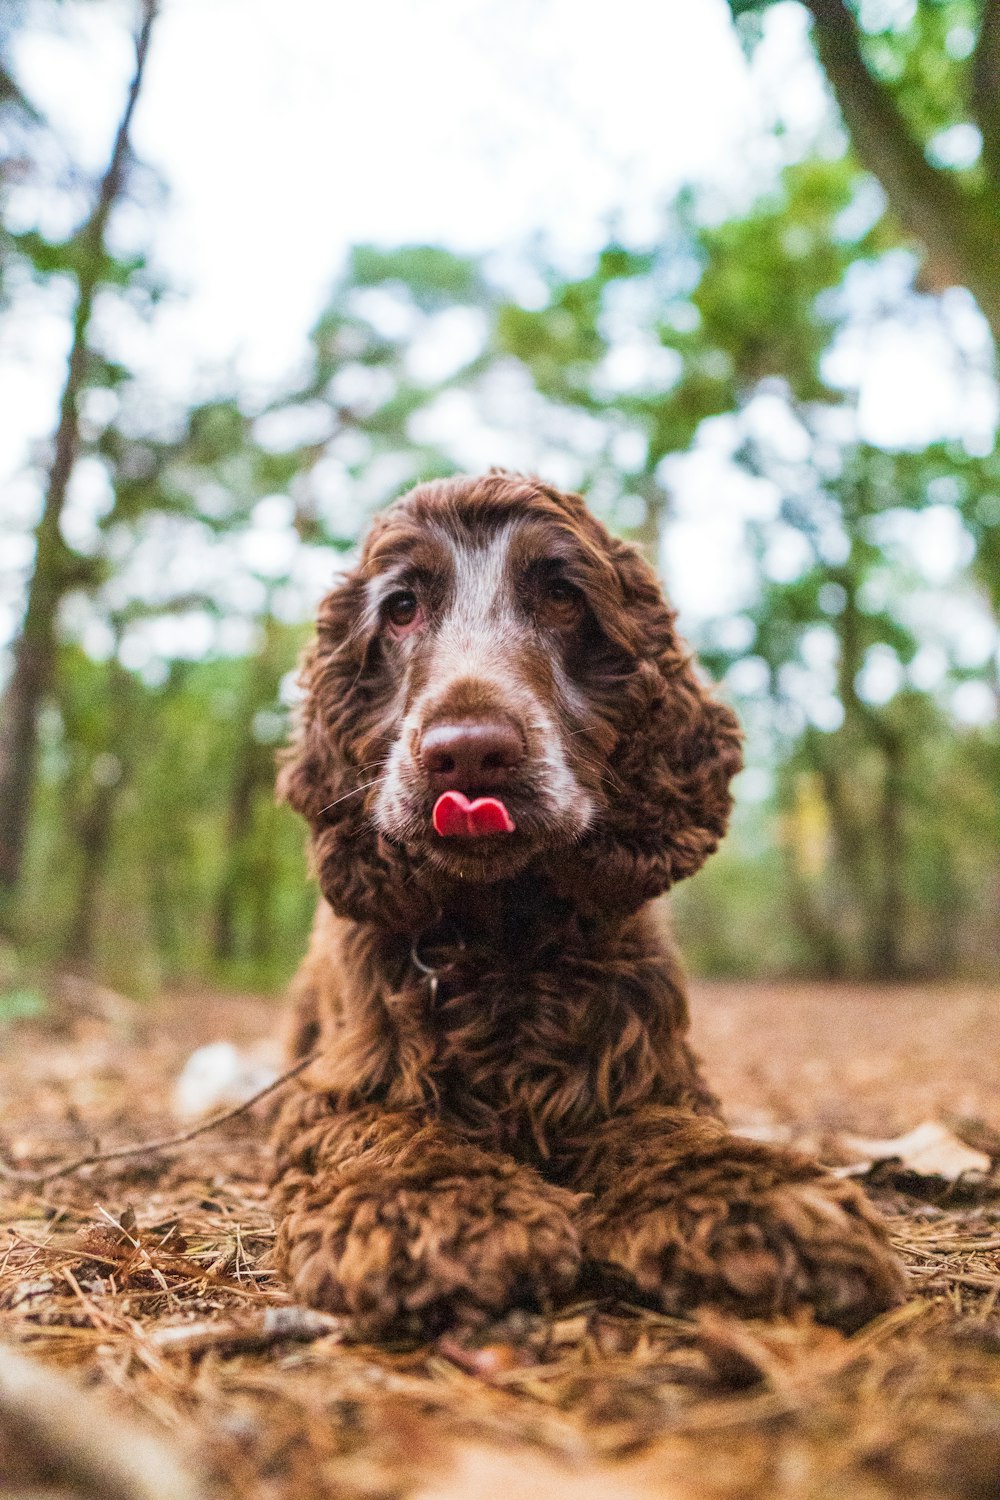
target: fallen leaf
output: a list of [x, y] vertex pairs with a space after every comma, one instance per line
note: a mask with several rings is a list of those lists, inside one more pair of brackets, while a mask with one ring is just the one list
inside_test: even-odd
[[905, 1168], [922, 1176], [937, 1176], [953, 1182], [969, 1171], [988, 1173], [992, 1167], [989, 1156], [968, 1146], [939, 1121], [926, 1121], [909, 1132], [893, 1139], [879, 1140], [844, 1135], [838, 1138], [838, 1143], [851, 1152], [856, 1152], [863, 1160], [841, 1170], [841, 1175], [862, 1175], [879, 1162], [898, 1160]]

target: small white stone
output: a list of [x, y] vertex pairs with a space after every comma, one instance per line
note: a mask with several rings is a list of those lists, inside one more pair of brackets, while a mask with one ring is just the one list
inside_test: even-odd
[[278, 1077], [276, 1071], [227, 1041], [219, 1041], [199, 1047], [187, 1060], [175, 1084], [173, 1095], [173, 1110], [179, 1118], [189, 1120], [243, 1103]]

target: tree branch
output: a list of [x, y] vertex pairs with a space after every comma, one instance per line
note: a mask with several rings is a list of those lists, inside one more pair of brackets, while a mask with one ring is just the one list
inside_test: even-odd
[[971, 97], [971, 112], [982, 134], [982, 164], [994, 192], [1000, 197], [1000, 0], [983, 0], [979, 37], [972, 62]]
[[276, 1092], [308, 1068], [320, 1056], [316, 1050], [297, 1061], [281, 1074], [245, 1100], [212, 1116], [207, 1120], [180, 1133], [101, 1151], [91, 1152], [56, 1165], [36, 1171], [13, 1167], [0, 1158], [0, 1179], [33, 1187], [39, 1187], [93, 1165], [117, 1161], [141, 1155], [153, 1155], [180, 1147], [246, 1113], [258, 1103]]
[[[996, 335], [1000, 339], [1000, 280], [996, 273], [996, 257], [979, 225], [975, 202], [948, 173], [931, 166], [890, 91], [869, 72], [862, 53], [857, 21], [846, 0], [803, 0], [813, 19], [813, 33], [818, 54], [861, 162], [878, 177], [900, 222], [924, 245], [932, 263], [935, 282], [966, 285], [977, 298]], [[992, 12], [999, 0], [985, 0]]]
[[145, 0], [142, 9], [142, 19], [135, 43], [135, 65], [123, 111], [120, 118], [111, 155], [99, 188], [97, 199], [89, 220], [83, 230], [82, 237], [99, 251], [103, 251], [104, 240], [108, 218], [120, 191], [129, 149], [129, 139], [132, 120], [142, 86], [152, 33], [158, 11], [158, 0]]

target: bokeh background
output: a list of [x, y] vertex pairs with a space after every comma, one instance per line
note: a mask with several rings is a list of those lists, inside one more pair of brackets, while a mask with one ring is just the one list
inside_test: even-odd
[[295, 702], [294, 665], [316, 603], [375, 510], [419, 478], [501, 463], [576, 489], [659, 565], [688, 636], [743, 717], [750, 740], [729, 842], [673, 905], [689, 964], [705, 975], [877, 979], [995, 976], [1000, 949], [1000, 487], [996, 345], [1000, 332], [1000, 9], [974, 0], [619, 0], [615, 8], [573, 0], [161, 0], [0, 0], [0, 1020], [40, 1004], [36, 975], [65, 965], [137, 995], [197, 976], [222, 985], [279, 987], [297, 963], [312, 911], [299, 821], [273, 801], [274, 758]]

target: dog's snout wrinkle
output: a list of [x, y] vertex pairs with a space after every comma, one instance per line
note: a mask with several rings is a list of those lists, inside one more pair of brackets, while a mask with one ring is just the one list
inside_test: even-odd
[[424, 731], [420, 745], [420, 758], [428, 783], [433, 791], [457, 790], [463, 792], [495, 790], [506, 785], [525, 758], [524, 738], [512, 722], [498, 717], [437, 722]]

